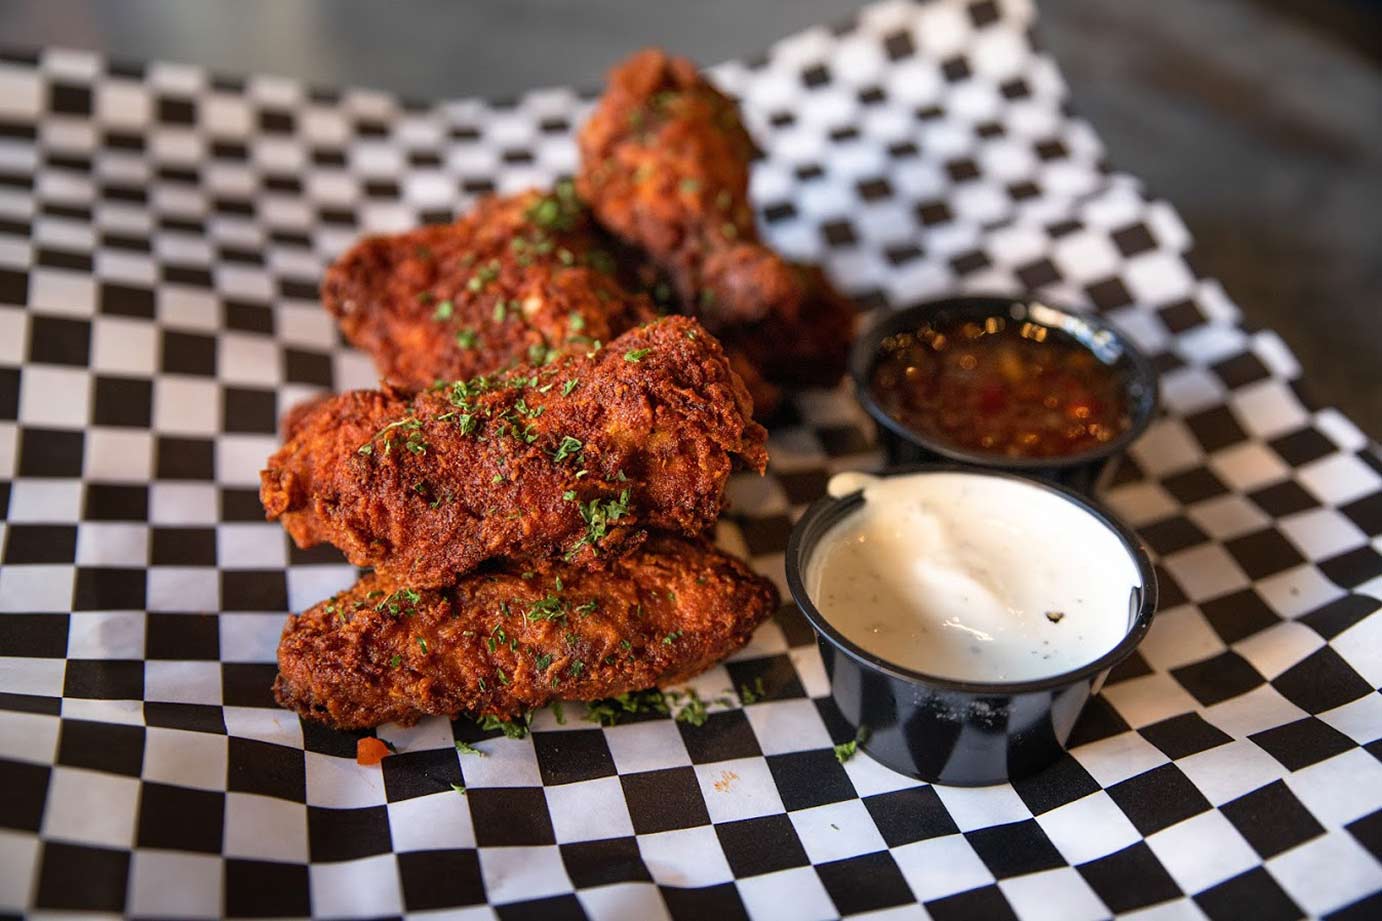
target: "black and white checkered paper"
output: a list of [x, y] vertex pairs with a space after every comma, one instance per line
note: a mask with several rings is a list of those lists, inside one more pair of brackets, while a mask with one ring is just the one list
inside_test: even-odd
[[[1077, 727], [1069, 756], [1039, 777], [1011, 786], [961, 790], [915, 783], [861, 756], [839, 765], [830, 746], [847, 738], [808, 628], [790, 609], [760, 630], [749, 648], [694, 682], [705, 698], [763, 679], [764, 700], [714, 709], [703, 727], [650, 717], [608, 729], [542, 712], [528, 740], [489, 737], [466, 719], [380, 729], [402, 752], [372, 769], [355, 765], [353, 737], [327, 732], [274, 707], [269, 692], [282, 619], [354, 579], [335, 550], [297, 551], [257, 503], [257, 471], [274, 446], [276, 415], [309, 393], [372, 384], [369, 362], [343, 345], [316, 299], [321, 268], [360, 234], [449, 218], [481, 193], [548, 183], [576, 166], [572, 134], [591, 98], [565, 90], [536, 91], [514, 101], [411, 105], [379, 93], [320, 91], [275, 78], [222, 79], [182, 65], [122, 65], [63, 50], [3, 55], [0, 78], [0, 909], [42, 917], [77, 911], [145, 917], [825, 918], [839, 916], [1030, 918], [1382, 916], [1382, 475], [1371, 445], [1342, 415], [1309, 402], [1290, 352], [1272, 331], [1247, 329], [1221, 286], [1195, 269], [1191, 239], [1173, 209], [1106, 165], [1096, 135], [1070, 113], [1056, 64], [1033, 46], [1027, 1], [871, 5], [854, 22], [787, 38], [760, 59], [715, 67], [766, 149], [753, 186], [766, 235], [789, 255], [820, 261], [867, 306], [888, 306], [959, 291], [1031, 290], [1106, 314], [1157, 359], [1167, 409], [1121, 467], [1106, 497], [1151, 544], [1159, 564], [1163, 610], [1139, 653], [1117, 670]], [[834, 471], [877, 463], [870, 428], [845, 390], [801, 397], [793, 422], [772, 432], [770, 476], [735, 479], [722, 539], [779, 581], [789, 524]], [[474, 741], [488, 756], [457, 755], [455, 739]]]

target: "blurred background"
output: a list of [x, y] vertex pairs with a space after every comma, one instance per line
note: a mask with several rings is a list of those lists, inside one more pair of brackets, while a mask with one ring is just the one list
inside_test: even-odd
[[[1296, 351], [1316, 399], [1339, 406], [1375, 439], [1382, 436], [1382, 8], [1377, 0], [1164, 0], [1146, 4], [1109, 0], [1039, 0], [1039, 36], [1063, 67], [1077, 111], [1094, 122], [1115, 167], [1135, 174], [1176, 205], [1197, 238], [1202, 266], [1222, 280], [1251, 325], [1275, 327]], [[128, 59], [181, 61], [229, 74], [270, 73], [322, 84], [375, 87], [418, 99], [509, 95], [544, 85], [598, 86], [608, 65], [635, 47], [656, 43], [708, 63], [759, 51], [777, 38], [811, 25], [839, 21], [863, 4], [857, 0], [660, 0], [413, 0], [407, 4], [337, 0], [0, 0], [0, 43], [19, 46], [62, 45]]]

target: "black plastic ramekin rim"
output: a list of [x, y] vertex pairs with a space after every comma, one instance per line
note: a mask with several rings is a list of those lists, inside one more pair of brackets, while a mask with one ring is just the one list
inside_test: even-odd
[[1082, 666], [1042, 678], [1023, 681], [966, 681], [932, 675], [904, 667], [868, 652], [840, 633], [816, 607], [804, 585], [804, 573], [817, 542], [805, 547], [805, 537], [817, 520], [829, 514], [835, 518], [821, 533], [844, 518], [849, 509], [863, 502], [861, 491], [840, 498], [826, 497], [817, 500], [805, 511], [790, 533], [785, 556], [786, 579], [793, 599], [819, 637], [865, 667], [903, 681], [945, 691], [982, 696], [1009, 696], [1058, 690], [1091, 678], [1119, 664], [1133, 653], [1151, 627], [1158, 602], [1157, 576], [1148, 551], [1136, 535], [1097, 500], [1047, 480], [1013, 471], [956, 464], [919, 464], [888, 467], [872, 475], [886, 477], [915, 473], [963, 473], [1018, 481], [1061, 497], [1093, 517], [1117, 536], [1137, 568], [1141, 581], [1138, 612], [1121, 641], [1098, 658]]
[[[1095, 463], [1125, 451], [1155, 419], [1160, 403], [1158, 375], [1150, 359], [1110, 322], [1092, 313], [1074, 310], [1035, 296], [971, 295], [931, 300], [889, 312], [857, 337], [849, 354], [848, 367], [857, 399], [875, 422], [900, 439], [948, 460], [985, 468], [1011, 470], [1065, 470]], [[1000, 316], [1011, 319], [1014, 305], [1025, 311], [1035, 304], [1071, 318], [1113, 338], [1129, 365], [1128, 391], [1140, 383], [1147, 397], [1134, 403], [1130, 426], [1117, 437], [1094, 449], [1071, 455], [1051, 457], [1015, 457], [969, 450], [911, 429], [885, 411], [874, 397], [870, 381], [882, 339], [950, 311], [975, 317]]]

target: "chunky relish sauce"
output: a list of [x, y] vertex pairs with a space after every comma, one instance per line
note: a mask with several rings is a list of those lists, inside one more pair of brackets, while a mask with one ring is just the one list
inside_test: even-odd
[[1061, 457], [1085, 453], [1118, 436], [1131, 425], [1124, 377], [1077, 342], [1043, 325], [991, 316], [981, 321], [970, 320], [943, 322], [897, 333], [883, 340], [869, 386], [880, 407], [900, 423], [922, 435], [971, 451], [1016, 457]]

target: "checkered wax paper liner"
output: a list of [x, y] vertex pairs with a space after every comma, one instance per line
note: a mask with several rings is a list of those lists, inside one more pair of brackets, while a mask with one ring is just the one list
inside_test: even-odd
[[[758, 59], [715, 67], [767, 152], [753, 187], [766, 235], [789, 255], [820, 261], [865, 304], [887, 306], [962, 290], [1032, 290], [1106, 314], [1157, 359], [1166, 408], [1106, 490], [1108, 500], [1149, 542], [1158, 560], [1163, 610], [1139, 653], [1117, 670], [1076, 728], [1069, 756], [1039, 777], [1014, 785], [962, 790], [918, 784], [860, 755], [838, 764], [831, 745], [847, 738], [808, 627], [789, 607], [747, 649], [694, 682], [704, 698], [762, 681], [761, 700], [714, 707], [703, 726], [654, 717], [608, 728], [543, 711], [523, 741], [440, 719], [379, 731], [401, 751], [374, 769], [354, 764], [354, 738], [301, 723], [269, 698], [282, 619], [351, 582], [355, 572], [329, 547], [300, 552], [262, 514], [255, 487], [280, 412], [311, 392], [372, 384], [369, 362], [343, 345], [316, 299], [321, 268], [361, 233], [447, 219], [482, 193], [548, 183], [576, 167], [572, 136], [590, 97], [557, 89], [509, 101], [414, 106], [378, 93], [321, 91], [273, 78], [221, 79], [181, 65], [122, 65], [67, 51], [7, 54], [0, 63], [0, 665], [0, 909], [42, 916], [75, 910], [146, 917], [373, 916], [672, 918], [820, 918], [880, 911], [891, 916], [1089, 919], [1115, 915], [1274, 919], [1305, 915], [1380, 916], [1382, 831], [1382, 476], [1369, 443], [1349, 421], [1301, 395], [1297, 364], [1276, 334], [1246, 328], [1218, 283], [1198, 273], [1176, 211], [1105, 165], [1095, 134], [1070, 114], [1056, 65], [1032, 45], [1029, 2], [871, 5], [847, 26], [802, 32]], [[773, 431], [770, 475], [736, 479], [722, 540], [779, 581], [789, 524], [836, 470], [875, 464], [871, 430], [845, 390], [801, 397], [792, 423]], [[487, 756], [458, 755], [455, 740], [478, 742]]]

